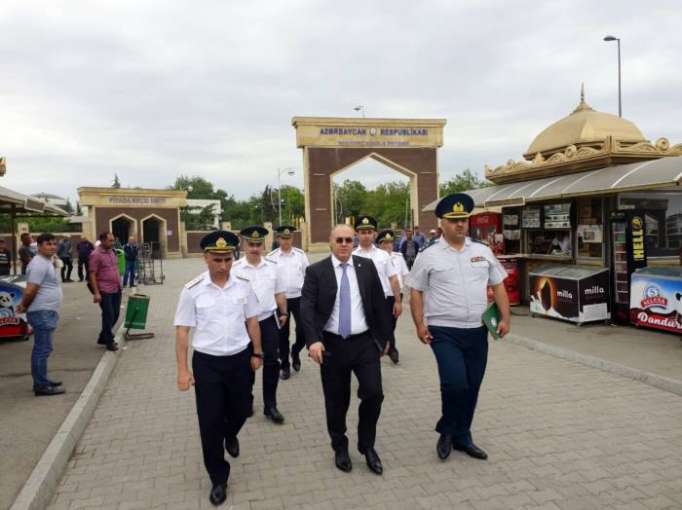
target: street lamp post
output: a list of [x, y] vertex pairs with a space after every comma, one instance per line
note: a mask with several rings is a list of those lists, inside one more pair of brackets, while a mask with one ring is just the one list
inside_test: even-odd
[[293, 169], [289, 168], [278, 169], [278, 209], [279, 227], [282, 223], [282, 209], [281, 204], [282, 206], [281, 193], [281, 177], [282, 173], [286, 171], [288, 176], [292, 176], [296, 173]]
[[618, 107], [619, 117], [622, 117], [622, 106], [621, 83], [621, 42], [620, 38], [610, 35], [606, 35], [603, 40], [607, 42], [617, 41], [618, 71]]

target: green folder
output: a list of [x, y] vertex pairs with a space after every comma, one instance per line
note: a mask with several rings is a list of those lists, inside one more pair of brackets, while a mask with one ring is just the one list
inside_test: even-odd
[[497, 328], [501, 319], [501, 315], [496, 303], [492, 302], [486, 309], [482, 315], [482, 320], [492, 337], [496, 340], [501, 338], [497, 331]]

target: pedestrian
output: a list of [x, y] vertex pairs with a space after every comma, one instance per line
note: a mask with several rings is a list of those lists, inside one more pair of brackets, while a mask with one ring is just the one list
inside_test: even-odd
[[[378, 233], [377, 238], [377, 243], [380, 248], [388, 253], [392, 264], [396, 272], [400, 291], [399, 296], [399, 300], [402, 305], [403, 299], [403, 287], [405, 277], [410, 273], [404, 257], [401, 252], [393, 251], [394, 244], [393, 242], [397, 236], [394, 236], [392, 230], [385, 230]], [[392, 315], [392, 332], [394, 337], [397, 324], [397, 318]]]
[[279, 378], [279, 346], [280, 336], [279, 329], [287, 322], [288, 315], [285, 283], [282, 274], [277, 271], [277, 263], [269, 258], [263, 257], [264, 243], [268, 230], [261, 226], [250, 226], [241, 230], [240, 234], [245, 244], [245, 256], [233, 264], [233, 270], [236, 276], [248, 280], [257, 298], [259, 309], [258, 320], [261, 333], [261, 341], [263, 349], [263, 373], [262, 386], [264, 410], [264, 415], [275, 424], [284, 424], [284, 417], [278, 409], [276, 395]]
[[358, 451], [365, 456], [367, 465], [372, 472], [382, 475], [383, 467], [375, 448], [376, 430], [383, 398], [380, 358], [389, 348], [390, 326], [385, 309], [385, 296], [379, 275], [373, 262], [369, 259], [352, 255], [353, 229], [350, 225], [336, 225], [330, 233], [331, 256], [309, 266], [306, 272], [301, 300], [301, 315], [310, 357], [320, 366], [328, 432], [335, 455], [335, 465], [340, 471], [349, 472], [353, 469], [348, 450], [348, 439], [346, 435], [346, 415], [350, 404], [351, 372], [355, 374], [359, 384], [357, 394], [359, 398]]
[[6, 241], [4, 239], [0, 239], [0, 276], [6, 276], [10, 274], [10, 272], [12, 261], [12, 257], [11, 252], [7, 249], [6, 245]]
[[62, 262], [61, 275], [62, 282], [72, 282], [71, 275], [73, 269], [72, 256], [72, 243], [69, 237], [65, 237], [59, 241], [57, 252], [57, 255]]
[[407, 279], [407, 284], [411, 289], [411, 309], [418, 336], [422, 343], [430, 346], [435, 356], [440, 380], [442, 415], [435, 428], [439, 435], [436, 449], [440, 459], [445, 460], [450, 454], [452, 448], [462, 451], [474, 458], [485, 460], [488, 454], [473, 442], [471, 427], [480, 387], [485, 373], [488, 351], [487, 329], [482, 322], [482, 316], [487, 306], [487, 287], [491, 284], [501, 317], [497, 330], [501, 337], [508, 333], [510, 326], [510, 311], [509, 302], [503, 283], [506, 273], [489, 248], [468, 238], [468, 219], [474, 206], [473, 198], [463, 192], [445, 196], [439, 201], [435, 211], [443, 226], [444, 239], [426, 249], [419, 255]]
[[417, 255], [422, 248], [422, 247], [415, 239], [411, 230], [407, 229], [405, 234], [406, 236], [403, 242], [401, 243], [399, 251], [400, 251], [407, 265], [408, 269], [411, 269], [412, 265], [413, 265]]
[[89, 281], [93, 296], [93, 302], [100, 305], [102, 326], [97, 343], [105, 346], [108, 351], [118, 351], [118, 344], [114, 340], [113, 329], [119, 318], [121, 303], [121, 279], [118, 267], [117, 257], [113, 249], [114, 237], [111, 232], [105, 232], [99, 235], [100, 244], [91, 254], [89, 260]]
[[[238, 457], [240, 453], [238, 434], [247, 418], [251, 403], [253, 373], [261, 366], [263, 354], [257, 317], [259, 308], [257, 299], [248, 282], [232, 274], [233, 252], [240, 240], [229, 231], [218, 230], [205, 235], [200, 242], [207, 270], [186, 284], [181, 292], [174, 320], [176, 331], [177, 384], [179, 391], [186, 391], [194, 384], [196, 404], [204, 463], [212, 484], [209, 496], [210, 503], [218, 507], [226, 500], [230, 463], [225, 460], [223, 448], [233, 457]], [[192, 372], [188, 365], [188, 351], [192, 329]]]
[[125, 259], [125, 271], [123, 279], [123, 287], [126, 287], [129, 278], [131, 288], [135, 287], [135, 277], [137, 260], [139, 251], [135, 237], [130, 236], [128, 242], [123, 248]]
[[[374, 244], [376, 238], [377, 222], [375, 218], [365, 215], [360, 215], [355, 228], [359, 238], [359, 246], [353, 251], [353, 255], [368, 258], [373, 261], [379, 276], [385, 296], [385, 312], [387, 322], [396, 321], [402, 312], [402, 303], [394, 298], [400, 295], [400, 290], [397, 273], [389, 255]], [[394, 364], [399, 364], [399, 353], [396, 347], [395, 335], [391, 333], [389, 340], [389, 347], [388, 356]]]
[[54, 234], [44, 233], [37, 237], [38, 252], [28, 265], [26, 274], [27, 278], [26, 287], [20, 302], [16, 309], [17, 315], [26, 312], [27, 321], [33, 329], [34, 343], [31, 358], [31, 372], [33, 380], [33, 391], [36, 396], [50, 396], [66, 393], [61, 382], [53, 380], [48, 377], [48, 358], [53, 349], [53, 336], [58, 324], [60, 307], [62, 302], [62, 292], [54, 265], [52, 260], [57, 250], [57, 242]]
[[[309, 263], [308, 259], [304, 251], [293, 246], [293, 235], [295, 227], [288, 225], [281, 225], [276, 230], [276, 235], [278, 242], [278, 248], [268, 254], [267, 258], [276, 262], [278, 271], [284, 278], [288, 317], [280, 329], [279, 353], [280, 365], [280, 378], [285, 381], [291, 376], [290, 365], [297, 372], [301, 370], [300, 352], [305, 346], [305, 337], [301, 323], [300, 310], [300, 299], [305, 273]], [[291, 349], [289, 344], [290, 324], [292, 314], [296, 323], [295, 342]], [[291, 364], [289, 359], [291, 353]]]
[[77, 244], [76, 248], [78, 256], [78, 276], [80, 281], [88, 280], [89, 271], [88, 266], [89, 257], [94, 249], [94, 245], [84, 236]]
[[22, 233], [20, 237], [21, 245], [18, 251], [19, 258], [21, 262], [21, 274], [24, 275], [26, 274], [27, 267], [32, 259], [36, 254], [36, 249], [33, 245], [33, 239], [30, 233]]
[[423, 248], [429, 247], [438, 242], [439, 238], [438, 231], [435, 229], [431, 229], [429, 232], [429, 238], [426, 242], [426, 244]]
[[418, 243], [422, 250], [426, 245], [426, 239], [423, 233], [421, 233], [419, 226], [414, 225], [414, 228], [413, 237], [417, 243]]

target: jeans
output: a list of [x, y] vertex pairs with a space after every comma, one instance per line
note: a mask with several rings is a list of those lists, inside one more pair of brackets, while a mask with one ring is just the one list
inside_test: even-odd
[[127, 285], [129, 275], [130, 277], [130, 287], [133, 287], [135, 284], [135, 274], [136, 260], [125, 260], [125, 271], [123, 279], [123, 288]]
[[113, 328], [118, 320], [120, 312], [121, 298], [121, 292], [120, 290], [116, 293], [107, 293], [101, 292], [101, 298], [100, 307], [102, 311], [102, 329], [99, 336], [98, 343], [101, 344], [109, 344], [114, 342]]
[[78, 262], [78, 273], [79, 281], [82, 281], [87, 280], [89, 268], [88, 267], [88, 258], [84, 259], [79, 257]]
[[34, 344], [31, 357], [31, 372], [33, 379], [33, 384], [34, 388], [48, 386], [49, 382], [47, 375], [47, 364], [48, 358], [53, 349], [53, 334], [58, 324], [59, 316], [56, 311], [48, 310], [35, 310], [37, 311], [27, 312], [27, 321], [32, 326], [34, 333]]
[[63, 265], [61, 269], [61, 276], [62, 282], [64, 282], [71, 279], [71, 275], [73, 268], [73, 263], [71, 257], [60, 257], [61, 261], [62, 261]]
[[472, 445], [471, 427], [480, 387], [485, 373], [488, 351], [487, 330], [485, 326], [479, 328], [465, 329], [449, 327], [430, 326], [429, 330], [434, 338], [430, 344], [436, 358], [441, 386], [442, 416], [436, 426], [436, 431], [442, 434], [447, 433], [452, 435], [455, 442], [463, 446]]

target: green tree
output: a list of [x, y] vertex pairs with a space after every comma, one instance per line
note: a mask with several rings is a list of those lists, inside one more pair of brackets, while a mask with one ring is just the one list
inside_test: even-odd
[[82, 210], [79, 202], [77, 200], [76, 205], [76, 209], [75, 214], [79, 216], [82, 215]]
[[74, 213], [74, 209], [71, 203], [69, 198], [67, 198], [66, 202], [62, 208], [65, 211], [70, 214], [72, 214]]
[[121, 188], [121, 184], [118, 176], [116, 172], [114, 178], [114, 180], [112, 186], [112, 188], [119, 189]]
[[333, 186], [336, 216], [336, 222], [343, 222], [345, 217], [356, 216], [365, 212], [363, 209], [366, 203], [367, 190], [361, 182], [347, 179], [340, 185], [333, 184]]
[[183, 190], [187, 191], [187, 197], [193, 199], [212, 199], [216, 198], [213, 186], [211, 182], [199, 176], [194, 176], [190, 177], [185, 175], [179, 175], [176, 179], [175, 183], [169, 188], [176, 190]]
[[445, 196], [454, 193], [490, 186], [490, 182], [484, 179], [480, 179], [477, 175], [473, 174], [469, 169], [465, 169], [464, 171], [456, 175], [453, 178], [439, 185], [440, 196]]

